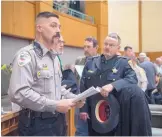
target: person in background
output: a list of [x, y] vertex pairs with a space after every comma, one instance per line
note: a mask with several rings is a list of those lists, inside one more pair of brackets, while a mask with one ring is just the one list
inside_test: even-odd
[[156, 89], [156, 84], [157, 72], [155, 67], [153, 63], [149, 61], [148, 60], [148, 56], [147, 58], [146, 53], [140, 53], [139, 56], [140, 63], [140, 67], [141, 67], [145, 70], [148, 82], [146, 93], [148, 95], [149, 99], [150, 100], [148, 100], [150, 104], [154, 104], [155, 103], [154, 98], [152, 94], [152, 91]]
[[136, 56], [134, 52], [132, 52], [130, 59], [131, 57], [131, 61], [129, 61], [129, 63], [135, 72], [138, 80], [138, 86], [145, 92], [146, 91], [148, 82], [147, 79], [145, 70], [138, 65], [138, 62]]
[[148, 58], [146, 54], [147, 53], [140, 53], [138, 57], [139, 61], [139, 63], [141, 63], [147, 60], [148, 60]]
[[84, 56], [80, 56], [76, 59], [75, 64], [76, 65], [85, 65], [86, 62], [89, 56], [90, 57], [97, 56], [98, 44], [97, 40], [93, 37], [89, 36], [91, 37], [87, 37], [84, 42]]
[[[96, 39], [95, 38], [90, 36], [91, 37], [87, 37], [84, 42], [84, 56], [81, 56], [76, 59], [75, 64], [76, 65], [82, 65], [84, 66], [89, 58], [94, 57], [92, 56], [97, 56], [98, 43]], [[75, 124], [76, 130], [75, 135], [78, 136], [88, 136], [88, 126], [87, 122], [81, 119], [79, 115], [79, 109], [76, 109], [75, 114]], [[80, 77], [76, 72], [76, 76], [78, 83], [78, 87], [80, 84]], [[80, 92], [78, 89], [78, 93]]]
[[162, 78], [162, 59], [160, 58], [156, 58], [155, 63], [154, 64], [157, 71], [158, 76], [161, 76]]
[[162, 58], [159, 57], [158, 59], [157, 57], [154, 64], [157, 71], [157, 81], [156, 79], [157, 83], [156, 82], [157, 85], [157, 90], [155, 90], [153, 94], [155, 99], [155, 103], [158, 104], [162, 104]]
[[124, 56], [130, 58], [132, 54], [133, 50], [134, 49], [130, 46], [126, 46], [124, 49]]

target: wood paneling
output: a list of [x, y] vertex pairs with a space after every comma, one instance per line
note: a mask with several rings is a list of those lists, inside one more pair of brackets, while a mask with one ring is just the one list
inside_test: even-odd
[[158, 52], [146, 52], [147, 56], [150, 57], [151, 61], [155, 61], [156, 58], [162, 56], [162, 51]]
[[9, 113], [2, 115], [1, 116], [1, 134], [2, 136], [7, 135], [13, 131], [15, 131], [17, 129], [18, 125], [18, 117], [19, 113], [18, 112], [12, 113], [14, 112], [9, 112]]
[[68, 45], [76, 47], [83, 47], [84, 39], [89, 36], [92, 36], [97, 38], [97, 26], [86, 22], [87, 21], [83, 21], [74, 17], [72, 17], [68, 15], [59, 13], [59, 15], [57, 11], [54, 11], [54, 13], [58, 14], [60, 19], [61, 25], [61, 32], [63, 36], [66, 43], [66, 45]]
[[103, 44], [105, 39], [108, 34], [108, 26], [99, 25], [98, 28], [98, 35], [97, 39], [98, 37], [98, 42], [100, 46], [99, 47], [98, 51], [100, 52], [98, 53], [102, 53], [103, 51]]
[[101, 19], [101, 2], [99, 1], [85, 1], [85, 14], [92, 16], [95, 18], [95, 23], [98, 24], [102, 24], [100, 23]]
[[53, 6], [51, 4], [44, 2], [40, 2], [40, 12], [47, 11], [48, 11], [52, 12], [53, 10]]
[[53, 0], [50, 1], [50, 0], [49, 1], [45, 0], [43, 2], [48, 4], [49, 6], [53, 7]]
[[68, 136], [75, 136], [75, 130], [76, 132], [75, 126], [74, 122], [75, 123], [74, 119], [75, 121], [75, 109], [74, 108], [70, 110], [69, 113], [69, 120], [68, 125], [69, 123], [68, 127], [69, 125], [69, 132]]
[[3, 1], [2, 4], [2, 33], [9, 35], [26, 38], [29, 39], [34, 39], [34, 35], [35, 29], [34, 31], [35, 21], [35, 5], [32, 3], [25, 1], [22, 2], [18, 1], [13, 1], [11, 2], [7, 1]]
[[95, 18], [95, 22], [97, 25], [97, 38], [99, 45], [99, 50], [98, 48], [99, 53], [102, 53], [103, 47], [103, 42], [105, 38], [108, 34], [108, 5], [107, 1], [85, 1], [85, 13], [89, 15], [94, 17]]
[[34, 5], [31, 3], [27, 2], [23, 2], [15, 1], [14, 4], [14, 34], [20, 36], [31, 38], [34, 38], [35, 32], [34, 34], [35, 30], [35, 5]]
[[53, 9], [52, 5], [52, 1], [39, 1], [35, 2], [23, 1], [17, 1], [11, 2], [3, 1], [2, 4], [2, 33], [6, 34], [7, 35], [19, 37], [21, 38], [34, 39], [35, 31], [35, 17], [39, 12], [48, 11], [53, 11], [60, 16], [60, 20], [62, 28], [61, 27], [62, 34], [66, 42], [66, 45], [68, 45], [76, 47], [83, 47], [84, 39], [89, 36], [93, 36], [97, 38], [97, 25], [92, 25], [90, 22], [79, 19], [66, 14], [61, 13], [54, 10]]
[[1, 25], [2, 30], [0, 30], [4, 33], [11, 34], [13, 34], [13, 31], [14, 27], [13, 29], [14, 25], [13, 27], [14, 17], [14, 2], [12, 1], [2, 1], [1, 6], [2, 7], [1, 11], [2, 13], [1, 12], [2, 19], [1, 21], [2, 25], [1, 23], [2, 27]]

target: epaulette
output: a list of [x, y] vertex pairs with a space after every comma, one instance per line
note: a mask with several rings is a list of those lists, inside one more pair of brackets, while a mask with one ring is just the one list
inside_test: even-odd
[[129, 60], [129, 58], [124, 56], [118, 56], [116, 57], [121, 58]]
[[97, 56], [93, 56], [87, 57], [88, 62], [89, 60], [93, 60], [99, 57], [101, 55], [95, 55]]

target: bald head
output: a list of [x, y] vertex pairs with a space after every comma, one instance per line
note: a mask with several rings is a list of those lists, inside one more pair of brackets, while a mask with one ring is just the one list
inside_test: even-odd
[[160, 58], [156, 58], [155, 63], [160, 66], [161, 64], [162, 66], [162, 59]]
[[162, 55], [160, 58], [162, 59]]

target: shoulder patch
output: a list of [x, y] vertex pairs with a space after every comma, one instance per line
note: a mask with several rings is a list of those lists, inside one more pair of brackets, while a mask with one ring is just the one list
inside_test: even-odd
[[18, 56], [18, 65], [21, 67], [29, 63], [30, 61], [31, 63], [31, 58], [30, 54], [26, 51], [22, 51]]

